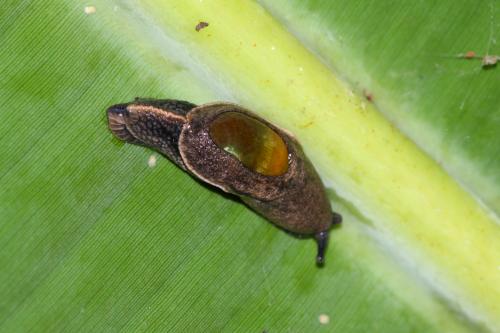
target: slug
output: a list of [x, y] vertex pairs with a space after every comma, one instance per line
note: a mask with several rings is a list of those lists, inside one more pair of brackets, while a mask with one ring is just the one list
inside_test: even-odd
[[128, 143], [145, 146], [157, 151], [194, 177], [218, 188], [225, 192], [238, 196], [244, 203], [281, 228], [298, 235], [313, 236], [317, 242], [318, 248], [316, 259], [318, 265], [323, 265], [330, 227], [343, 221], [341, 215], [332, 211], [325, 189], [316, 171], [305, 155], [300, 145], [292, 135], [251, 112], [235, 104], [220, 102], [197, 105], [185, 101], [166, 99], [144, 99], [138, 98], [132, 102], [113, 105], [107, 109], [108, 124], [111, 131], [116, 137]]

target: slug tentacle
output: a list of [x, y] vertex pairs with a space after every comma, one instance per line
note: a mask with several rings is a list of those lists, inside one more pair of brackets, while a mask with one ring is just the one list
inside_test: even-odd
[[316, 260], [317, 265], [323, 265], [325, 260], [324, 259], [325, 253], [328, 243], [328, 231], [324, 231], [317, 233], [315, 236], [317, 242], [318, 248], [318, 250]]
[[128, 104], [118, 104], [112, 106], [107, 109], [108, 122], [108, 126], [112, 133], [119, 139], [128, 143], [135, 144], [142, 144], [142, 142], [135, 137], [130, 131], [127, 127], [126, 122], [126, 117], [128, 117], [128, 113], [127, 108]]

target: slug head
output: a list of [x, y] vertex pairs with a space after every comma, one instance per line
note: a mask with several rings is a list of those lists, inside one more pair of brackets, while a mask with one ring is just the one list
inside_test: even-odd
[[137, 99], [133, 102], [113, 105], [107, 109], [108, 125], [113, 134], [118, 138], [128, 143], [146, 146], [156, 150], [164, 155], [183, 169], [186, 169], [179, 153], [178, 142], [182, 127], [186, 121], [186, 115], [195, 105], [186, 101], [168, 100]]

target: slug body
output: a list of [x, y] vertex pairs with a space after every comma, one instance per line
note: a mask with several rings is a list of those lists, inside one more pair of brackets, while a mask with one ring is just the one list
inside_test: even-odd
[[156, 150], [193, 176], [224, 191], [238, 196], [250, 207], [280, 227], [298, 235], [313, 235], [318, 243], [317, 263], [322, 265], [328, 240], [328, 232], [332, 225], [341, 222], [341, 216], [332, 211], [323, 185], [317, 173], [303, 152], [298, 142], [290, 134], [240, 106], [228, 103], [211, 103], [198, 106], [188, 102], [175, 100], [137, 99], [133, 102], [111, 106], [107, 111], [109, 128], [115, 136], [126, 142], [145, 146]]

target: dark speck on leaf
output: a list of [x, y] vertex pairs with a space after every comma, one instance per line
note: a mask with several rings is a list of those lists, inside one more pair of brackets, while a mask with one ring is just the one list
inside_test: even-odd
[[363, 90], [363, 94], [367, 101], [368, 100], [369, 102], [373, 102], [374, 97], [372, 93], [366, 90]]
[[198, 32], [202, 29], [208, 26], [209, 24], [209, 23], [201, 21], [196, 25], [195, 30]]

